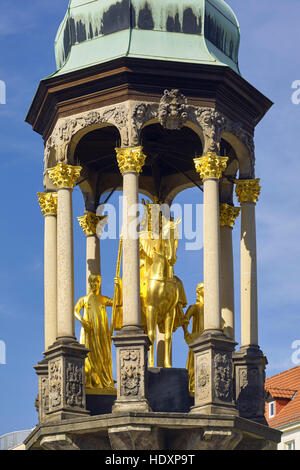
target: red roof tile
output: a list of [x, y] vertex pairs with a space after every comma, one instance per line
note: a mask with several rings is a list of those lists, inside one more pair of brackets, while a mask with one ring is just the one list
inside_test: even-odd
[[283, 398], [292, 399], [297, 391], [296, 389], [292, 390], [281, 388], [273, 388], [266, 386], [265, 387], [266, 391], [270, 393], [271, 394], [273, 398]]
[[291, 398], [287, 405], [281, 408], [278, 414], [274, 418], [268, 419], [267, 417], [268, 422], [271, 427], [279, 427], [296, 421], [300, 421], [300, 365], [294, 368], [276, 375], [267, 379], [265, 383], [265, 389], [271, 394], [273, 398]]

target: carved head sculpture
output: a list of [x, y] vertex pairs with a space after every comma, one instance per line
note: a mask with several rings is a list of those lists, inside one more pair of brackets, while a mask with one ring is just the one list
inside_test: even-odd
[[177, 89], [170, 90], [172, 91], [165, 90], [164, 94], [160, 102], [158, 113], [158, 116], [160, 123], [164, 128], [172, 130], [181, 129], [186, 121], [188, 117], [187, 108], [187, 100], [183, 94]]
[[91, 274], [88, 279], [89, 287], [89, 291], [96, 295], [98, 295], [100, 291], [101, 283], [101, 276], [99, 275], [95, 275]]
[[138, 122], [142, 122], [144, 120], [147, 110], [147, 106], [143, 103], [136, 105], [134, 112], [134, 117]]

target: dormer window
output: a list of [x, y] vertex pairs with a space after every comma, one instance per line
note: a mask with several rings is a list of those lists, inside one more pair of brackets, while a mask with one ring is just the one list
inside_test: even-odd
[[273, 401], [274, 402], [270, 402], [269, 405], [269, 418], [271, 418], [275, 417], [275, 402]]

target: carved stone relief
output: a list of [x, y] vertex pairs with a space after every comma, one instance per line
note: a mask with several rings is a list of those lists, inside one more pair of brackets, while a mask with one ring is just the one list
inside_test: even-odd
[[126, 105], [122, 104], [117, 106], [102, 109], [98, 111], [92, 111], [69, 118], [59, 120], [52, 134], [47, 141], [45, 145], [45, 153], [44, 157], [45, 169], [49, 168], [49, 162], [51, 150], [55, 147], [56, 153], [56, 163], [63, 162], [68, 163], [68, 148], [73, 136], [81, 130], [89, 126], [97, 124], [108, 123], [116, 126], [121, 134], [122, 146], [127, 146], [129, 142], [128, 125], [128, 110]]
[[83, 392], [84, 382], [82, 367], [81, 365], [73, 362], [68, 362], [67, 366], [66, 375], [66, 404], [69, 406], [73, 406], [77, 407], [84, 408]]
[[161, 125], [165, 128], [171, 130], [178, 130], [182, 128], [186, 122], [188, 118], [187, 104], [187, 100], [185, 96], [177, 89], [170, 90], [172, 91], [165, 90], [160, 102], [158, 112], [158, 118]]
[[46, 169], [60, 162], [70, 163], [68, 154], [70, 142], [76, 133], [85, 128], [92, 125], [106, 123], [116, 126], [120, 133], [121, 139], [121, 147], [135, 146], [140, 145], [140, 133], [143, 126], [148, 122], [155, 119], [165, 128], [170, 130], [181, 129], [188, 121], [199, 127], [200, 134], [203, 134], [204, 145], [203, 154], [210, 152], [219, 153], [221, 138], [224, 132], [232, 133], [244, 143], [250, 155], [252, 174], [248, 176], [253, 178], [255, 161], [254, 152], [254, 138], [243, 130], [241, 123], [231, 121], [214, 108], [189, 106], [186, 97], [178, 90], [165, 90], [159, 104], [139, 101], [131, 101], [113, 106], [107, 107], [66, 118], [60, 119], [57, 123], [52, 134], [45, 144], [45, 151], [44, 160]]
[[201, 355], [195, 358], [196, 360], [196, 368], [195, 399], [195, 403], [200, 402], [206, 400], [210, 397], [210, 389], [211, 385], [210, 376], [210, 359], [208, 354], [204, 355]]
[[264, 389], [264, 373], [263, 375], [258, 367], [252, 367], [246, 366], [244, 367], [240, 367], [238, 373], [238, 391], [237, 402], [238, 408], [242, 417], [250, 419], [264, 415], [265, 398]]
[[62, 405], [63, 378], [62, 375], [62, 360], [53, 361], [49, 362], [49, 411], [57, 409]]
[[226, 353], [217, 352], [214, 357], [214, 389], [215, 397], [220, 400], [228, 402], [231, 402], [233, 398], [232, 381], [232, 362], [231, 355]]
[[120, 367], [121, 389], [121, 396], [133, 397], [139, 395], [141, 382], [141, 362], [140, 357], [141, 351], [138, 349], [132, 350], [120, 350]]

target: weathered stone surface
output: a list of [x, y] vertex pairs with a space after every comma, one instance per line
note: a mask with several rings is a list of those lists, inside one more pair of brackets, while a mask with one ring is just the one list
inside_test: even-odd
[[265, 417], [265, 390], [264, 386], [265, 380], [265, 369], [267, 362], [266, 358], [258, 347], [251, 347], [247, 348], [241, 348], [238, 352], [233, 355], [235, 382], [235, 394], [237, 406], [240, 416], [244, 418], [258, 422], [262, 424], [267, 424]]
[[147, 353], [150, 342], [148, 336], [142, 332], [128, 329], [129, 330], [123, 330], [113, 338], [117, 353], [117, 399], [111, 412], [116, 413], [127, 411], [149, 411], [150, 409], [147, 397]]
[[75, 419], [43, 423], [36, 427], [25, 441], [26, 449], [40, 449], [41, 445], [53, 448], [73, 448], [88, 449], [139, 450], [205, 450], [209, 449], [222, 450], [250, 448], [254, 450], [274, 448], [281, 438], [281, 432], [245, 419], [233, 416], [213, 415], [209, 416], [183, 413], [169, 413], [137, 412], [135, 413], [124, 413], [95, 416], [78, 417]]
[[152, 411], [159, 412], [176, 412], [185, 413], [189, 412], [190, 407], [194, 405], [194, 399], [189, 394], [189, 383], [188, 372], [186, 369], [166, 368], [148, 368], [148, 398], [150, 405]]
[[49, 411], [49, 392], [48, 369], [48, 365], [47, 361], [43, 360], [38, 363], [34, 368], [38, 376], [38, 396], [36, 400], [36, 404], [39, 416], [39, 422], [43, 422], [45, 420], [47, 412]]
[[45, 358], [48, 363], [48, 410], [45, 416], [46, 420], [69, 419], [77, 415], [83, 415], [88, 414], [86, 407], [85, 380], [85, 373], [84, 368], [86, 355], [88, 351], [76, 342], [67, 342], [62, 341], [56, 343], [46, 351]]
[[149, 426], [137, 425], [132, 425], [128, 426], [120, 426], [113, 428], [109, 428], [109, 437], [112, 450], [158, 450], [162, 448], [162, 443], [161, 432], [157, 428]]
[[222, 334], [216, 334], [208, 332], [202, 335], [190, 346], [194, 352], [195, 358], [195, 405], [191, 409], [191, 413], [218, 414], [229, 414], [236, 415], [238, 414], [235, 406], [233, 392], [232, 354], [235, 344], [232, 340], [226, 337]]

